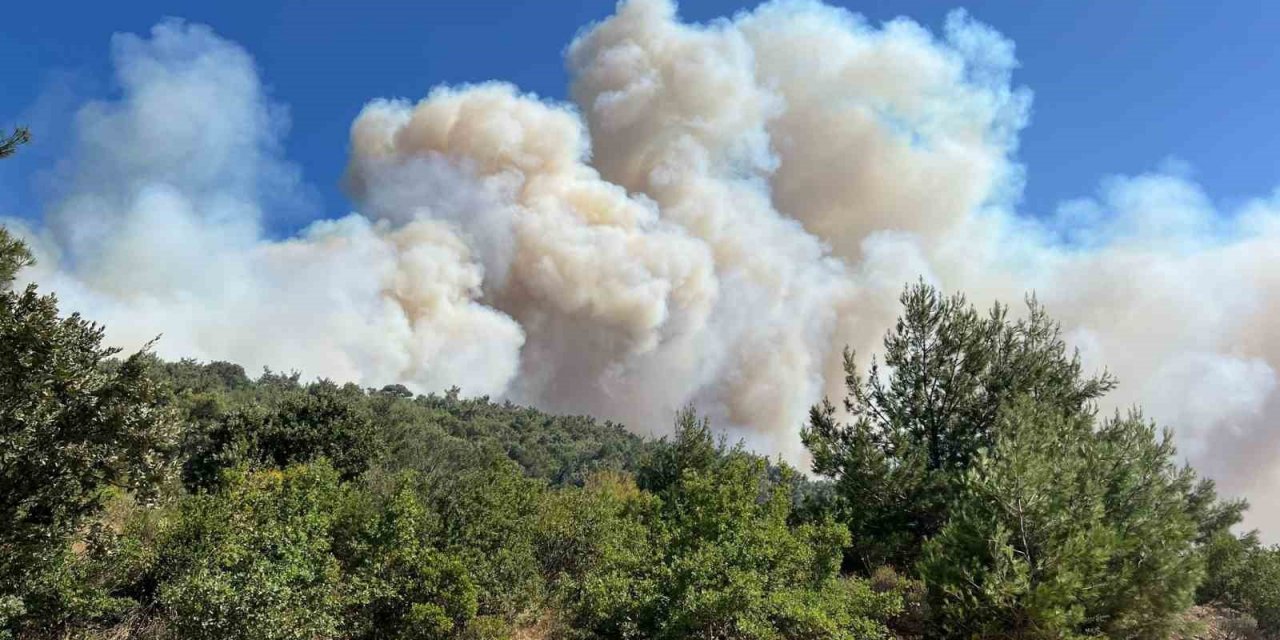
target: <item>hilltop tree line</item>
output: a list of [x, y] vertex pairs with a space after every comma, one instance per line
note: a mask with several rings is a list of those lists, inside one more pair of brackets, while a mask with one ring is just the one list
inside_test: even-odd
[[[1089, 375], [1035, 300], [1017, 318], [999, 304], [986, 313], [921, 283], [906, 288], [901, 318], [885, 338], [883, 354], [865, 372], [845, 353], [846, 397], [814, 407], [802, 437], [813, 458], [812, 478], [716, 437], [712, 424], [689, 409], [679, 413], [672, 438], [643, 439], [616, 424], [458, 395], [416, 395], [400, 385], [373, 389], [267, 371], [254, 379], [234, 363], [164, 362], [147, 351], [127, 355], [103, 346], [103, 327], [60, 311], [53, 295], [11, 285], [33, 258], [22, 243], [0, 228], [0, 638], [361, 639], [621, 639], [796, 640], [886, 638], [1170, 638], [1203, 632], [1188, 612], [1196, 603], [1232, 612], [1230, 634], [1273, 638], [1280, 632], [1280, 551], [1233, 531], [1246, 505], [1217, 497], [1213, 484], [1180, 463], [1169, 434], [1136, 412], [1100, 416], [1097, 402], [1117, 384], [1109, 375]], [[28, 137], [20, 131], [0, 147], [7, 156]]]

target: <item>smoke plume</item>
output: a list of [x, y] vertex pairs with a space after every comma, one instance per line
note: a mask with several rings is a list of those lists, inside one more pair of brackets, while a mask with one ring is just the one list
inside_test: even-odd
[[288, 114], [267, 97], [249, 54], [204, 27], [165, 21], [146, 38], [117, 35], [112, 46], [122, 97], [86, 105], [75, 120], [75, 151], [58, 171], [56, 203], [27, 234], [42, 262], [27, 276], [58, 292], [64, 304], [106, 324], [111, 341], [132, 348], [162, 333], [161, 355], [221, 359], [376, 385], [402, 383], [422, 393], [448, 388], [622, 420], [641, 432], [661, 431], [675, 409], [691, 401], [758, 450], [803, 459], [797, 433], [811, 403], [842, 392], [839, 352], [847, 344], [868, 358], [893, 320], [902, 284], [920, 277], [983, 304], [1037, 293], [1092, 369], [1109, 368], [1122, 382], [1106, 409], [1137, 404], [1176, 433], [1184, 453], [1227, 492], [1253, 501], [1249, 524], [1280, 532], [1280, 433], [1268, 418], [1279, 414], [1280, 313], [1280, 191], [1226, 212], [1176, 169], [1108, 180], [1090, 197], [1063, 204], [1053, 218], [1031, 218], [1014, 210], [1024, 176], [1015, 151], [1031, 105], [1030, 91], [1011, 85], [1014, 44], [958, 11], [937, 35], [904, 18], [877, 27], [846, 11], [803, 0], [779, 1], [710, 25], [682, 24], [670, 0], [628, 0], [610, 18], [583, 31], [566, 52], [573, 104], [555, 104], [501, 83], [437, 88], [422, 100], [373, 100], [353, 123], [346, 186], [359, 213], [314, 222], [294, 237], [276, 240], [266, 231], [272, 218], [306, 200], [297, 171], [281, 155]]

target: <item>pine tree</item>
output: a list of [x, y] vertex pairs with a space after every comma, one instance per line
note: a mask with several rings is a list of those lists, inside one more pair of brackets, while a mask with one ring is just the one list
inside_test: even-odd
[[1115, 638], [1165, 638], [1178, 627], [1180, 613], [1188, 607], [1201, 574], [1200, 557], [1194, 552], [1197, 524], [1187, 503], [1195, 477], [1188, 469], [1177, 467], [1170, 437], [1136, 415], [1113, 418], [1096, 430], [1088, 416], [1069, 416], [1033, 398], [1023, 397], [1002, 411], [993, 448], [980, 454], [967, 473], [947, 524], [938, 536], [926, 543], [920, 571], [929, 589], [936, 633], [942, 637], [997, 636], [1027, 638], [1054, 638], [1104, 635]]
[[835, 481], [845, 504], [845, 514], [855, 541], [854, 562], [867, 572], [884, 562], [907, 568], [918, 558], [921, 542], [939, 531], [948, 518], [951, 498], [978, 451], [993, 445], [995, 421], [1002, 404], [1026, 394], [1070, 417], [1091, 415], [1094, 400], [1115, 386], [1110, 375], [1086, 376], [1077, 356], [1066, 348], [1058, 326], [1034, 299], [1029, 299], [1026, 318], [1010, 320], [1007, 307], [997, 304], [984, 317], [959, 294], [948, 297], [922, 282], [907, 288], [901, 298], [904, 313], [885, 338], [883, 366], [875, 359], [865, 378], [857, 371], [852, 352], [845, 354], [847, 396], [843, 404], [853, 420], [848, 425], [837, 422], [835, 406], [826, 402], [814, 408], [803, 439], [814, 456], [814, 471]]
[[993, 450], [980, 453], [965, 476], [950, 519], [938, 536], [928, 542], [919, 568], [929, 590], [935, 633], [940, 637], [1059, 638], [1096, 633], [1099, 625], [1099, 586], [1105, 581], [1109, 561], [1118, 551], [1118, 536], [1106, 525], [1105, 483], [1094, 473], [1091, 422], [1078, 416], [1070, 417], [1025, 397], [1002, 413]]
[[11, 135], [5, 138], [0, 138], [0, 158], [5, 158], [15, 153], [18, 147], [30, 141], [30, 136], [29, 131], [25, 128], [17, 128]]

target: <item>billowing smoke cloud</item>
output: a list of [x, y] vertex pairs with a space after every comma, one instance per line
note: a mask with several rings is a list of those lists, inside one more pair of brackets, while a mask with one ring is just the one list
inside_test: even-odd
[[[373, 381], [407, 380], [424, 389], [458, 384], [475, 393], [502, 393], [517, 371], [523, 331], [511, 318], [478, 302], [484, 270], [463, 238], [448, 224], [423, 218], [394, 226], [355, 215], [313, 224], [297, 238], [275, 243], [263, 238], [264, 209], [292, 206], [299, 198], [295, 171], [278, 156], [285, 114], [267, 101], [249, 55], [203, 28], [169, 21], [154, 28], [148, 41], [124, 34], [113, 39], [113, 55], [124, 97], [118, 102], [89, 104], [77, 114], [77, 147], [60, 180], [64, 198], [45, 216], [43, 229], [33, 240], [40, 266], [27, 275], [56, 291], [68, 305], [107, 325], [111, 340], [132, 348], [163, 333], [159, 351], [167, 355], [230, 359], [256, 367], [297, 368], [310, 374]], [[469, 204], [460, 196], [450, 207]]]
[[61, 197], [31, 236], [43, 261], [29, 276], [60, 293], [66, 304], [106, 323], [111, 340], [132, 347], [162, 333], [161, 354], [225, 359], [378, 385], [399, 382], [424, 392], [447, 388], [623, 420], [641, 432], [663, 429], [674, 409], [691, 401], [759, 449], [801, 459], [797, 433], [809, 405], [842, 389], [838, 353], [847, 344], [869, 357], [896, 314], [901, 285], [919, 276], [985, 304], [1037, 292], [1092, 368], [1107, 367], [1122, 379], [1113, 406], [1143, 405], [1150, 416], [1174, 428], [1191, 462], [1255, 505], [1250, 523], [1280, 535], [1280, 432], [1268, 419], [1280, 412], [1280, 329], [1267, 319], [1280, 316], [1280, 192], [1225, 212], [1178, 170], [1112, 179], [1092, 197], [1064, 204], [1051, 220], [1015, 213], [1023, 173], [1013, 156], [1030, 107], [1030, 92], [1012, 86], [1013, 44], [958, 11], [938, 37], [907, 19], [872, 27], [853, 14], [810, 1], [781, 1], [709, 26], [682, 24], [669, 0], [629, 0], [611, 18], [584, 31], [567, 50], [574, 105], [552, 104], [500, 83], [437, 89], [420, 102], [375, 100], [353, 124], [347, 187], [360, 213], [314, 223], [292, 239], [274, 240], [263, 231], [271, 217], [305, 200], [295, 171], [280, 155], [287, 116], [265, 96], [249, 55], [202, 27], [164, 22], [146, 39], [117, 35], [113, 49], [124, 97], [79, 112], [76, 151], [59, 173]]

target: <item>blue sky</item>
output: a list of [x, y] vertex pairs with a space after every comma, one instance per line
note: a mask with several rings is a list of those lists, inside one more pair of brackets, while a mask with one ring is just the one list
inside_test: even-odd
[[[0, 123], [28, 122], [40, 142], [27, 151], [28, 163], [6, 163], [0, 175], [0, 194], [8, 209], [34, 216], [39, 190], [31, 174], [56, 162], [69, 116], [85, 98], [112, 96], [108, 41], [113, 31], [144, 33], [165, 15], [205, 23], [246, 48], [255, 58], [276, 100], [290, 106], [292, 125], [285, 154], [302, 167], [304, 179], [316, 189], [325, 216], [340, 215], [351, 207], [336, 185], [344, 164], [347, 128], [362, 105], [373, 97], [421, 97], [433, 85], [501, 79], [550, 98], [564, 98], [567, 81], [560, 54], [579, 28], [612, 12], [609, 0], [401, 2], [380, 0], [352, 3], [263, 0], [256, 2], [160, 2], [96, 3], [51, 1], [20, 3], [7, 9], [0, 40]], [[1224, 205], [1272, 192], [1280, 182], [1280, 140], [1274, 119], [1280, 112], [1280, 3], [1258, 0], [1217, 3], [1088, 0], [1039, 4], [1005, 1], [878, 0], [840, 3], [878, 22], [903, 14], [937, 30], [948, 11], [959, 6], [1014, 40], [1022, 66], [1014, 80], [1035, 92], [1031, 126], [1022, 133], [1020, 159], [1029, 169], [1023, 212], [1039, 215], [1051, 212], [1059, 202], [1093, 193], [1102, 177], [1153, 170], [1170, 157], [1185, 163], [1211, 196]], [[685, 1], [680, 10], [685, 19], [704, 21], [753, 5], [726, 0]]]

